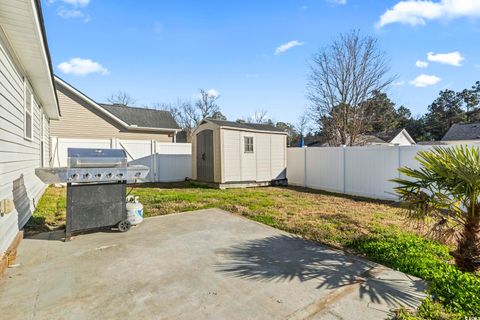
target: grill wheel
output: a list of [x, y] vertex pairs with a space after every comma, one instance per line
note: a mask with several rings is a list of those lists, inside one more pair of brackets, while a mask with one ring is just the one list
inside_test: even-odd
[[131, 227], [131, 225], [130, 221], [126, 219], [127, 220], [121, 220], [123, 221], [119, 222], [117, 227], [120, 232], [124, 232], [128, 231]]

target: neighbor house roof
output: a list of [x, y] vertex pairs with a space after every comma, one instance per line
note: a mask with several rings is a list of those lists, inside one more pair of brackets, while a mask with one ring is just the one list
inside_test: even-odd
[[[89, 97], [62, 79], [55, 75], [56, 84], [60, 85], [69, 90], [69, 91], [88, 103], [93, 107], [121, 125], [129, 130], [162, 131], [175, 132], [180, 130], [180, 128], [169, 111], [162, 111], [143, 108], [128, 107], [119, 105], [115, 105], [99, 104]], [[114, 110], [113, 108], [119, 108]]]
[[282, 133], [287, 133], [282, 129], [278, 128], [268, 124], [262, 124], [242, 122], [236, 122], [223, 120], [213, 119], [208, 118], [203, 120], [203, 121], [207, 121], [212, 123], [221, 127], [224, 127], [238, 129], [245, 129], [255, 131], [262, 131]]
[[58, 119], [60, 114], [57, 96], [54, 86], [51, 60], [47, 41], [40, 0], [19, 0], [15, 1], [0, 1], [0, 11], [1, 17], [0, 26], [20, 63], [25, 75], [33, 89], [35, 94], [48, 117], [52, 119]]
[[[388, 145], [393, 144], [393, 140], [400, 134], [403, 133], [409, 141], [413, 144], [415, 144], [415, 142], [404, 128], [400, 128], [384, 132], [377, 132], [362, 134], [358, 135], [355, 142], [355, 146], [376, 145]], [[314, 136], [309, 136], [305, 137], [305, 145], [313, 147], [322, 147], [329, 146], [328, 140], [325, 136], [321, 135]]]
[[397, 129], [391, 130], [384, 132], [380, 132], [372, 133], [374, 136], [384, 141], [385, 142], [390, 142], [401, 133], [404, 129], [403, 128], [399, 128]]
[[471, 140], [476, 140], [480, 139], [480, 123], [472, 123], [470, 124], [453, 124], [452, 126], [444, 136], [441, 141], [448, 141]]
[[155, 110], [144, 108], [131, 107], [117, 104], [100, 104], [100, 106], [112, 114], [126, 123], [130, 126], [146, 127], [151, 128], [174, 129], [180, 130], [180, 128], [169, 111], [159, 110]]

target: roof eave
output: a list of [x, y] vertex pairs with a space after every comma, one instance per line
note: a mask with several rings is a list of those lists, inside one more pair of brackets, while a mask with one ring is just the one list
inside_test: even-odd
[[206, 122], [213, 124], [222, 129], [226, 129], [240, 131], [257, 132], [264, 133], [281, 134], [288, 135], [288, 133], [287, 132], [279, 131], [265, 130], [253, 129], [234, 127], [230, 126], [226, 126], [220, 125], [212, 121], [211, 122], [208, 118], [204, 118], [201, 122], [195, 129], [193, 132], [194, 133], [196, 132], [200, 125]]
[[222, 129], [226, 129], [240, 131], [256, 132], [265, 133], [279, 134], [288, 135], [288, 133], [286, 132], [280, 131], [266, 130], [252, 129], [246, 128], [242, 128], [227, 126], [218, 126]]
[[168, 132], [177, 132], [182, 130], [179, 128], [165, 128], [147, 127], [142, 127], [134, 125], [130, 125], [126, 128], [129, 130], [136, 131], [134, 130], [141, 131], [149, 131]]
[[[17, 1], [12, 9], [3, 11], [2, 27], [15, 54], [25, 74], [31, 85], [40, 105], [42, 106], [49, 119], [58, 119], [60, 115], [58, 100], [54, 86], [52, 66], [41, 8], [40, 0], [24, 0], [22, 1]], [[32, 32], [18, 32], [15, 27], [22, 24], [22, 29], [30, 28]], [[22, 15], [17, 15], [19, 10], [23, 10], [28, 14]], [[10, 2], [4, 2], [3, 5], [8, 6]], [[32, 41], [32, 36], [37, 41]]]

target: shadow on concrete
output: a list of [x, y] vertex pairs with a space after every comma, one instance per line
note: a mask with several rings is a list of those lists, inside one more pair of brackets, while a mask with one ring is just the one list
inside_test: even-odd
[[400, 273], [392, 273], [376, 271], [377, 265], [346, 254], [340, 251], [332, 250], [297, 237], [284, 235], [281, 235], [250, 241], [229, 248], [217, 251], [224, 261], [216, 266], [217, 271], [238, 278], [260, 281], [270, 281], [274, 282], [298, 280], [303, 281], [318, 281], [317, 289], [338, 289], [348, 285], [359, 284], [358, 297], [362, 300], [366, 299], [370, 302], [378, 304], [385, 303], [392, 307], [400, 305], [409, 306], [416, 306], [422, 300], [425, 287], [423, 281], [411, 279]]

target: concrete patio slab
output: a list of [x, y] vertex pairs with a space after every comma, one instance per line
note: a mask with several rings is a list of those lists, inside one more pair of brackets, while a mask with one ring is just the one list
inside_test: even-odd
[[4, 319], [361, 319], [382, 319], [388, 316], [388, 311], [400, 305], [417, 306], [423, 298], [424, 284], [420, 280], [350, 255], [300, 239], [289, 234], [219, 210], [212, 209], [146, 219], [143, 224], [126, 233], [104, 232], [81, 235], [66, 243], [59, 240], [62, 234], [58, 232], [46, 233], [24, 240], [19, 249], [18, 266], [8, 270], [5, 278], [0, 281], [0, 310]]

